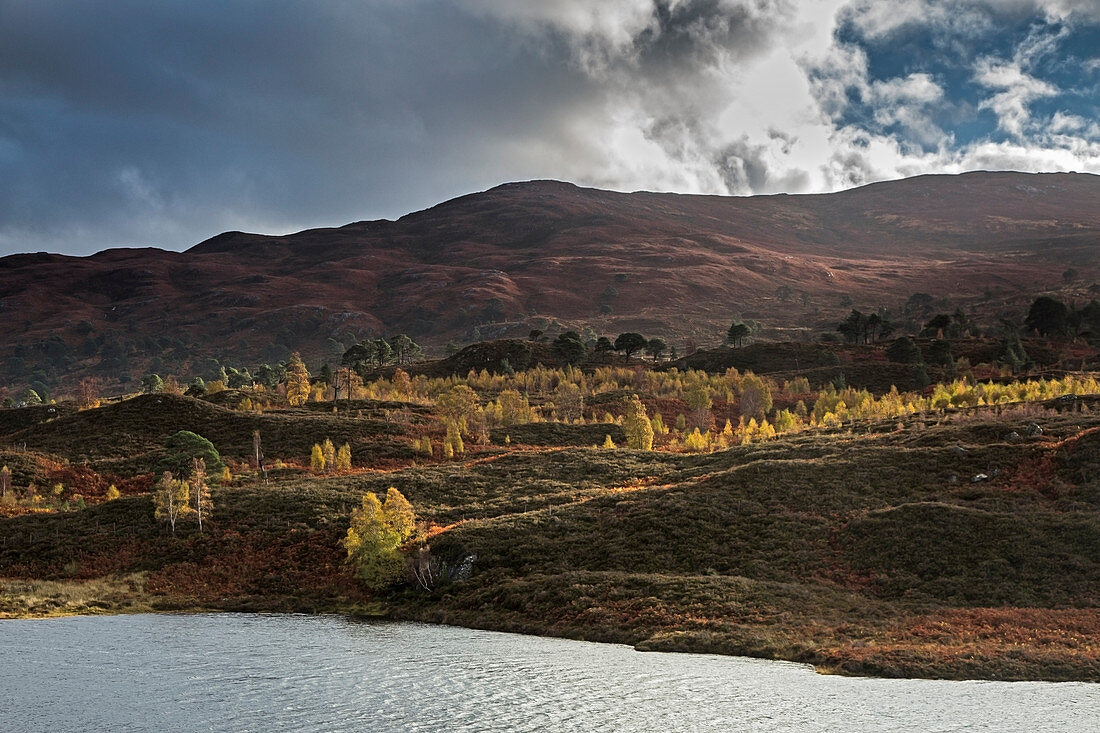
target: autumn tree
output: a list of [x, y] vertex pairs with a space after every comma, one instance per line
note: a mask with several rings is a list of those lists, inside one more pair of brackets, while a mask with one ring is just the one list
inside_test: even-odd
[[322, 473], [325, 469], [325, 459], [323, 450], [321, 444], [313, 444], [311, 451], [310, 463], [311, 469], [314, 473]]
[[567, 421], [579, 419], [583, 414], [584, 402], [584, 396], [580, 386], [572, 382], [563, 381], [558, 385], [553, 398], [559, 417]]
[[327, 473], [332, 473], [336, 468], [336, 449], [330, 438], [326, 438], [321, 445], [324, 459], [324, 467]]
[[352, 467], [352, 457], [350, 445], [346, 442], [337, 450], [335, 461], [335, 469], [338, 471], [350, 471]]
[[391, 380], [395, 394], [402, 399], [409, 399], [412, 393], [412, 385], [411, 380], [407, 372], [400, 368], [396, 368]]
[[654, 433], [652, 425], [648, 417], [645, 406], [635, 394], [627, 404], [623, 422], [623, 429], [627, 439], [627, 447], [638, 450], [651, 450], [653, 445]]
[[80, 380], [77, 390], [77, 399], [80, 407], [83, 409], [98, 407], [100, 403], [100, 393], [99, 380], [94, 377], [86, 377]]
[[208, 516], [213, 506], [210, 489], [206, 481], [206, 467], [204, 459], [196, 456], [193, 461], [189, 483], [190, 491], [190, 507], [195, 516], [199, 531], [202, 531], [204, 518]]
[[8, 466], [4, 465], [0, 470], [0, 498], [6, 498], [11, 488], [11, 472]]
[[415, 516], [412, 506], [396, 488], [390, 487], [384, 505], [373, 492], [366, 493], [362, 498], [360, 506], [353, 510], [344, 544], [347, 551], [348, 561], [354, 568], [358, 577], [371, 589], [380, 590], [399, 581], [404, 574], [405, 560], [400, 551], [401, 545], [412, 535], [415, 528]]
[[517, 391], [513, 389], [502, 390], [498, 399], [501, 410], [500, 421], [503, 426], [509, 426], [530, 423], [532, 415], [532, 411], [528, 400]]
[[684, 402], [690, 409], [690, 422], [692, 426], [705, 431], [710, 429], [713, 422], [713, 416], [710, 410], [713, 404], [709, 388], [704, 384], [699, 384], [686, 390], [684, 394]]
[[341, 393], [346, 400], [350, 400], [363, 388], [363, 381], [361, 377], [353, 368], [347, 367], [341, 367], [334, 373], [332, 386], [334, 391], [333, 396], [334, 400], [339, 400]]
[[189, 504], [189, 488], [187, 482], [174, 479], [171, 471], [165, 471], [158, 482], [153, 493], [155, 520], [167, 523], [170, 527], [172, 534], [175, 535], [176, 522], [191, 511]]
[[449, 423], [444, 440], [444, 455], [449, 458], [462, 455], [465, 451], [464, 443], [458, 425]]
[[770, 386], [763, 378], [751, 373], [747, 373], [742, 380], [740, 399], [741, 414], [747, 417], [763, 420], [766, 414], [772, 410], [773, 400]]
[[310, 375], [298, 352], [293, 352], [287, 364], [285, 379], [287, 400], [291, 406], [300, 406], [306, 402], [310, 394], [311, 389], [310, 380]]
[[464, 429], [469, 418], [478, 407], [479, 400], [476, 392], [464, 384], [459, 384], [440, 394], [436, 399], [436, 403], [443, 415], [449, 423], [453, 423], [459, 430]]

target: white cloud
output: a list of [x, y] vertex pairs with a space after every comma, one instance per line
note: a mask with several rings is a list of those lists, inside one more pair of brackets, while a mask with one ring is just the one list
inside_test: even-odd
[[1031, 121], [1030, 103], [1038, 99], [1055, 95], [1059, 91], [1053, 85], [1033, 77], [1024, 72], [1017, 62], [1001, 62], [986, 58], [978, 61], [975, 71], [975, 80], [986, 88], [1000, 91], [979, 103], [979, 108], [992, 110], [998, 119], [998, 127], [1006, 132], [1019, 138], [1023, 136]]
[[943, 89], [929, 74], [915, 73], [906, 77], [874, 82], [870, 86], [868, 100], [874, 108], [874, 120], [882, 126], [897, 125], [924, 147], [938, 147], [946, 141], [948, 135], [933, 121], [932, 113], [944, 100], [945, 94]]

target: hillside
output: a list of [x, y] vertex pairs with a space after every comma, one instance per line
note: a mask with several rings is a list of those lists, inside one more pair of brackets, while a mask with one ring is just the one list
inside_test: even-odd
[[[724, 431], [721, 424], [749, 413], [755, 377], [734, 372], [649, 372], [622, 367], [591, 374], [538, 368], [509, 377], [471, 375], [457, 382], [477, 395], [467, 414], [466, 446], [453, 458], [441, 449], [449, 407], [441, 392], [450, 383], [417, 376], [399, 401], [386, 379], [367, 386], [385, 398], [244, 409], [238, 392], [220, 392], [205, 400], [155, 393], [79, 412], [70, 405], [0, 410], [0, 462], [10, 467], [12, 492], [0, 499], [0, 616], [200, 609], [358, 613], [632, 644], [641, 649], [739, 654], [809, 662], [824, 671], [887, 676], [1100, 681], [1100, 417], [1100, 386], [1092, 375], [996, 384], [955, 381], [919, 395], [770, 382], [768, 418], [781, 432], [754, 432], [755, 420]], [[412, 502], [421, 524], [407, 555], [468, 569], [468, 577], [435, 581], [429, 591], [410, 582], [374, 594], [356, 580], [342, 546], [350, 512], [367, 490], [382, 494], [394, 486]], [[154, 518], [150, 489], [169, 434], [188, 429], [209, 437], [231, 470], [218, 485], [204, 532], [184, 521], [175, 535]], [[613, 421], [634, 393], [667, 427], [654, 435], [654, 450], [627, 450], [627, 428]], [[325, 475], [309, 468], [310, 446], [327, 438], [351, 444], [354, 468]], [[713, 399], [710, 408], [688, 411], [686, 395], [703, 384]], [[269, 471], [261, 476], [252, 460], [254, 430], [260, 433]], [[713, 424], [702, 447], [691, 448], [689, 423]], [[567, 383], [583, 386], [584, 399], [569, 409]], [[531, 405], [513, 390], [527, 384]], [[511, 389], [510, 413], [500, 409]]]
[[[888, 306], [899, 320], [908, 295], [929, 292], [948, 311], [960, 306], [976, 319], [992, 323], [1003, 313], [1018, 317], [1031, 297], [1045, 290], [1084, 300], [1100, 275], [1095, 254], [1100, 243], [1100, 177], [1086, 174], [969, 173], [957, 176], [924, 176], [831, 194], [728, 197], [598, 191], [550, 181], [506, 184], [391, 221], [362, 222], [277, 237], [228, 231], [181, 253], [149, 249], [108, 250], [86, 258], [31, 253], [0, 258], [0, 309], [8, 326], [0, 337], [0, 384], [69, 384], [83, 374], [139, 379], [146, 371], [187, 374], [204, 371], [211, 357], [237, 366], [285, 360], [293, 344], [313, 364], [337, 358], [349, 344], [364, 337], [405, 332], [437, 354], [447, 340], [466, 341], [566, 327], [612, 335], [629, 329], [663, 337], [681, 350], [685, 341], [715, 344], [735, 314], [763, 321], [767, 338], [801, 341], [834, 326], [852, 304], [867, 310]], [[1076, 279], [1062, 280], [1067, 267], [1077, 271]]]

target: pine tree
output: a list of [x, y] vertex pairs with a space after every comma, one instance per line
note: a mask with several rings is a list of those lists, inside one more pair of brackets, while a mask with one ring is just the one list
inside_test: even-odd
[[286, 370], [286, 390], [288, 403], [293, 406], [300, 406], [306, 402], [311, 392], [310, 375], [298, 352], [294, 352], [289, 359]]
[[623, 425], [628, 447], [637, 450], [652, 450], [654, 431], [644, 405], [635, 394], [626, 407]]

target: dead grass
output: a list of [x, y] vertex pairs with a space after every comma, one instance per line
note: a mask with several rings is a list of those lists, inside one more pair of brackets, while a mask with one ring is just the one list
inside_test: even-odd
[[148, 612], [157, 609], [154, 600], [145, 592], [146, 573], [131, 573], [125, 575], [83, 580], [60, 580], [0, 579], [0, 618], [37, 618], [61, 616]]

